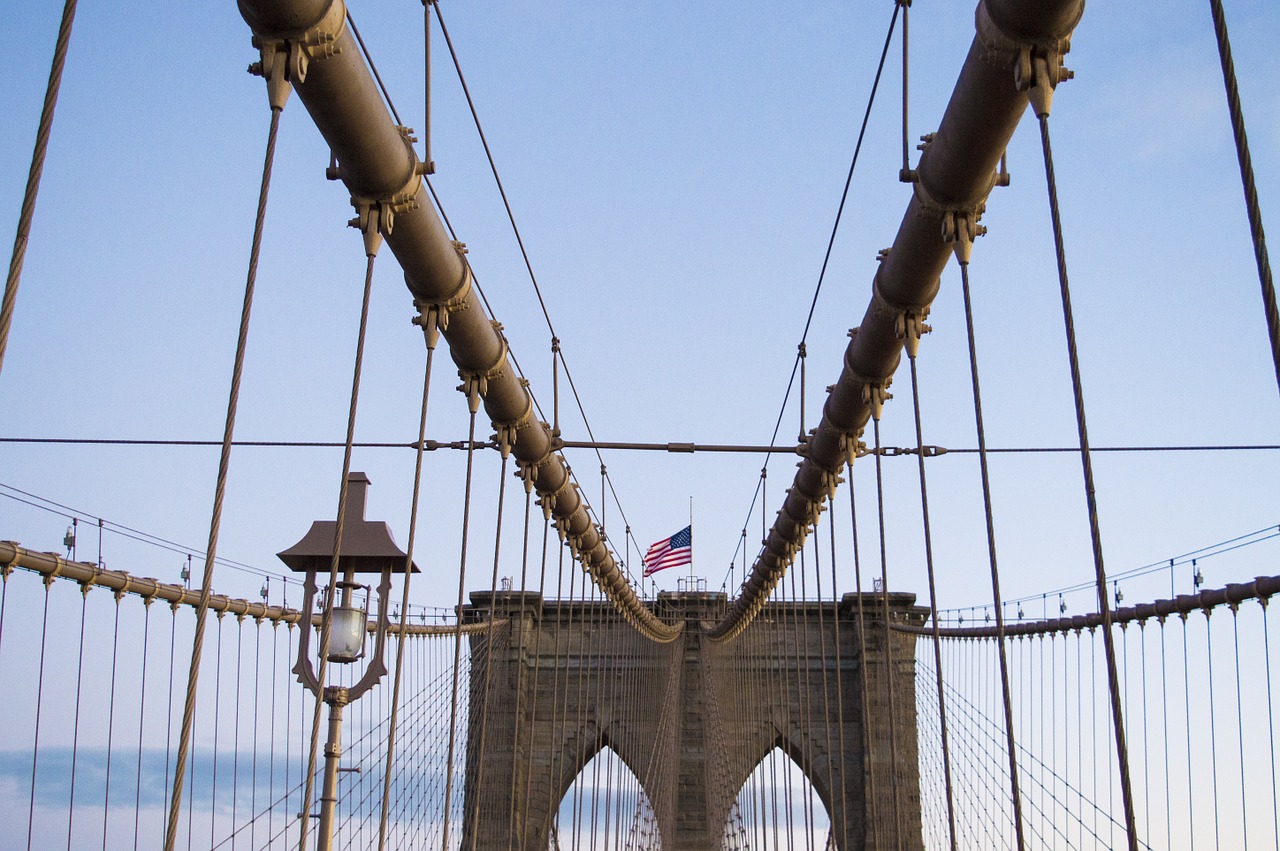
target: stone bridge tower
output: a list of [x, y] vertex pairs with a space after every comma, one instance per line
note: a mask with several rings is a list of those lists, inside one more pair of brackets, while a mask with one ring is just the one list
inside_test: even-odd
[[[800, 766], [830, 815], [840, 851], [922, 847], [917, 750], [914, 636], [892, 633], [890, 673], [896, 717], [891, 716], [885, 665], [884, 609], [878, 595], [863, 595], [866, 659], [862, 659], [857, 596], [845, 595], [841, 602], [772, 602], [744, 633], [730, 642], [713, 642], [705, 633], [725, 609], [724, 593], [663, 593], [656, 608], [667, 621], [685, 623], [683, 634], [668, 645], [651, 642], [621, 620], [607, 603], [545, 600], [537, 593], [473, 593], [463, 619], [472, 622], [494, 617], [505, 624], [471, 638], [470, 717], [465, 785], [463, 848], [543, 851], [557, 806], [584, 766], [605, 747], [613, 749], [638, 779], [653, 808], [663, 851], [720, 851], [732, 806], [752, 771], [777, 746]], [[889, 615], [895, 621], [920, 624], [928, 610], [914, 606], [914, 594], [890, 594]], [[898, 765], [892, 765], [888, 741], [897, 734]], [[864, 703], [862, 666], [866, 664], [868, 688]], [[894, 835], [901, 818], [901, 845]]]

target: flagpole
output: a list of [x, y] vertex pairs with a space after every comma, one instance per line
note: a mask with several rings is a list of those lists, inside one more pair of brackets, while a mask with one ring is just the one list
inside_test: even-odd
[[695, 590], [696, 584], [694, 575], [692, 537], [693, 513], [693, 498], [691, 494], [689, 501], [689, 519], [690, 541], [690, 591]]

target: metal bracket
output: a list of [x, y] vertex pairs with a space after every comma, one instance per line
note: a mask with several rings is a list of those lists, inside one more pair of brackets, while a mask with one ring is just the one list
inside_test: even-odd
[[942, 238], [944, 243], [952, 244], [957, 260], [963, 264], [968, 264], [971, 258], [973, 243], [976, 238], [987, 233], [987, 227], [977, 224], [983, 210], [980, 208], [976, 211], [949, 210], [944, 213], [942, 221]]
[[[502, 332], [502, 324], [494, 319], [490, 321], [498, 336], [500, 347], [498, 355], [490, 366], [471, 371], [458, 370], [463, 383], [456, 388], [467, 395], [473, 413], [479, 410], [479, 399], [487, 395], [489, 381], [502, 375], [502, 367], [506, 361], [509, 349], [507, 341]], [[524, 417], [530, 416], [531, 408], [526, 410]]]
[[251, 43], [260, 51], [260, 61], [249, 66], [249, 72], [267, 80], [269, 101], [273, 109], [282, 109], [290, 91], [290, 85], [304, 84], [311, 61], [335, 56], [340, 50], [336, 43], [346, 28], [346, 6], [341, 0], [335, 0], [326, 9], [321, 18], [309, 27], [290, 38], [263, 36], [255, 33]]
[[[1072, 23], [1066, 36], [1048, 38], [1036, 41], [1027, 41], [1008, 33], [992, 18], [985, 2], [980, 2], [975, 17], [977, 36], [984, 49], [982, 59], [993, 66], [1012, 69], [1016, 90], [1028, 92], [1038, 116], [1047, 115], [1054, 89], [1058, 83], [1075, 75], [1063, 66], [1063, 56], [1070, 51], [1070, 31], [1078, 21]], [[1039, 87], [1040, 94], [1032, 95], [1032, 90]], [[1043, 71], [1039, 66], [1043, 61]]]

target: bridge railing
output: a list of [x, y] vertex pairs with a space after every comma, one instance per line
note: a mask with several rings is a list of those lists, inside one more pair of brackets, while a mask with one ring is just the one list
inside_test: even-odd
[[[1021, 790], [1021, 822], [1030, 843], [1043, 848], [1115, 848], [1126, 844], [1118, 764], [1127, 757], [1132, 779], [1140, 848], [1273, 847], [1280, 837], [1271, 656], [1268, 602], [1280, 587], [1280, 577], [1262, 577], [1249, 582], [1115, 610], [1115, 632], [1128, 754], [1116, 754], [1099, 617], [1093, 615], [1006, 624], [1014, 733]], [[949, 796], [959, 847], [1016, 847], [995, 630], [983, 625], [939, 629], [942, 652], [941, 690], [929, 626], [911, 629], [924, 644], [917, 654], [921, 787], [926, 848], [949, 848]], [[947, 727], [940, 727], [939, 694], [945, 702]]]
[[[0, 542], [0, 680], [7, 693], [0, 761], [0, 848], [158, 848], [163, 842], [198, 591]], [[314, 698], [299, 687], [291, 671], [297, 654], [300, 614], [283, 599], [257, 602], [214, 594], [201, 675], [209, 687], [200, 691], [178, 848], [280, 848], [295, 847]], [[423, 844], [440, 835], [443, 825], [456, 624], [408, 624], [402, 641], [391, 637], [389, 665], [403, 652], [405, 678], [397, 721], [399, 747], [388, 765], [391, 689], [386, 681], [346, 714], [338, 838], [357, 847], [377, 847], [386, 770], [392, 774], [387, 804], [389, 848]], [[459, 665], [460, 695], [455, 732], [462, 742], [471, 712], [468, 683], [473, 659], [465, 640]], [[464, 797], [455, 791], [448, 806], [454, 848], [460, 841]], [[463, 776], [465, 747], [455, 747], [452, 774]], [[336, 685], [351, 685], [349, 666], [336, 666]], [[484, 622], [460, 627], [465, 634], [492, 628]], [[503, 635], [504, 621], [491, 627]]]

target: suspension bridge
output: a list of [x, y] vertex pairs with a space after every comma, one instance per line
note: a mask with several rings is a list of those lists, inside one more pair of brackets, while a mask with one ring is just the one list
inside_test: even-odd
[[[14, 431], [1, 438], [0, 675], [6, 694], [0, 761], [0, 845], [7, 848], [631, 849], [1280, 848], [1268, 600], [1276, 593], [1274, 500], [1280, 325], [1262, 222], [1275, 147], [1248, 147], [1248, 69], [1233, 62], [1233, 38], [1264, 42], [1275, 11], [1207, 0], [1191, 29], [1215, 75], [1212, 111], [1182, 79], [1174, 125], [1194, 137], [1202, 110], [1221, 119], [1224, 182], [1192, 200], [1193, 168], [1171, 180], [1185, 209], [1154, 199], [1172, 257], [1151, 257], [1154, 231], [1141, 229], [1101, 262], [1072, 252], [1083, 171], [1142, 171], [1179, 141], [1168, 133], [1144, 153], [1074, 149], [1053, 131], [1089, 78], [1143, 23], [1072, 0], [982, 0], [971, 12], [886, 1], [861, 54], [863, 103], [849, 106], [841, 191], [798, 346], [786, 353], [779, 413], [747, 368], [734, 401], [716, 395], [723, 350], [766, 347], [789, 297], [751, 290], [769, 325], [717, 335], [717, 309], [696, 316], [668, 361], [682, 369], [676, 389], [608, 397], [617, 410], [654, 409], [661, 428], [681, 427], [682, 399], [708, 396], [723, 430], [699, 440], [605, 440], [591, 400], [618, 365], [582, 353], [524, 234], [541, 230], [518, 214], [463, 62], [485, 26], [448, 28], [455, 10], [434, 0], [393, 11], [330, 0], [242, 0], [207, 24], [228, 45], [192, 50], [193, 27], [148, 49], [119, 43], [119, 22], [66, 0], [40, 109], [30, 172], [15, 178], [16, 236], [0, 319], [0, 394]], [[105, 352], [76, 350], [66, 313], [89, 333], [135, 314], [165, 320], [120, 343], [154, 384], [170, 382], [159, 328], [199, 337], [204, 290], [230, 290], [231, 269], [245, 283], [226, 319], [226, 358], [208, 372], [203, 351], [160, 396], [120, 397], [172, 437], [96, 432], [114, 408], [59, 420], [42, 362], [62, 359], [92, 373]], [[218, 79], [200, 105], [256, 98], [259, 138], [212, 134], [202, 163], [170, 162], [140, 143], [149, 136], [182, 138], [171, 97], [94, 91], [107, 44], [166, 85], [208, 72]], [[114, 280], [119, 309], [83, 319], [58, 287], [112, 262], [78, 219], [165, 258], [191, 251], [161, 277], [186, 300], [130, 304], [128, 279]], [[1159, 280], [1164, 302], [1188, 301], [1197, 335], [1164, 340], [1137, 315], [1096, 330], [1098, 290], [1120, 289], [1139, 267]], [[84, 474], [140, 512], [199, 514], [202, 546], [71, 503], [64, 488]], [[61, 176], [91, 103], [131, 140], [74, 181]], [[589, 308], [569, 314], [623, 351], [626, 295], [591, 283]], [[155, 160], [145, 182], [176, 204], [112, 217], [110, 179], [132, 180], [133, 160]], [[491, 181], [511, 247], [466, 240], [475, 185]], [[1118, 393], [1195, 422], [1183, 430], [1116, 432]], [[690, 576], [644, 571], [646, 545], [688, 525]], [[698, 473], [717, 505], [689, 504], [662, 479], [686, 456], [718, 459]], [[251, 238], [232, 264], [207, 223], [234, 199]], [[191, 438], [195, 417], [154, 406], [168, 391], [201, 401], [202, 435], [216, 419], [222, 439]], [[857, 214], [857, 230], [887, 248], [841, 265], [842, 220]], [[258, 439], [264, 428], [324, 421], [341, 440]], [[252, 84], [228, 94], [209, 59], [244, 55]], [[459, 125], [475, 131], [481, 170], [449, 169]], [[123, 466], [72, 472], [66, 453], [134, 452]], [[707, 533], [734, 499], [726, 556], [709, 568]], [[1020, 290], [1044, 283], [1054, 322], [1031, 325]], [[269, 328], [306, 327], [255, 364], [263, 312]], [[722, 414], [744, 401], [769, 417], [737, 437]], [[835, 303], [820, 298], [829, 271], [863, 282]], [[357, 436], [372, 418], [417, 438], [376, 441]], [[999, 260], [1002, 230], [1043, 249]], [[1120, 472], [1151, 457], [1167, 459], [1130, 489]], [[859, 194], [868, 167], [888, 174], [886, 195]], [[834, 21], [818, 8], [811, 37], [815, 57]], [[992, 289], [1008, 300], [1004, 326], [989, 325]], [[546, 39], [549, 30], [511, 10], [512, 27]], [[674, 298], [701, 308], [696, 281], [681, 280]], [[1120, 367], [1112, 337], [1142, 338]], [[624, 469], [657, 495], [631, 501]], [[1100, 205], [1122, 208], [1135, 193], [1103, 191]], [[645, 41], [623, 24], [614, 51]], [[1109, 372], [1123, 389], [1093, 404]], [[900, 94], [901, 120], [874, 122]], [[1048, 515], [1022, 535], [1030, 506]], [[687, 58], [722, 48], [690, 41]], [[331, 301], [342, 332], [318, 314]], [[502, 275], [530, 281], [522, 297]]]

